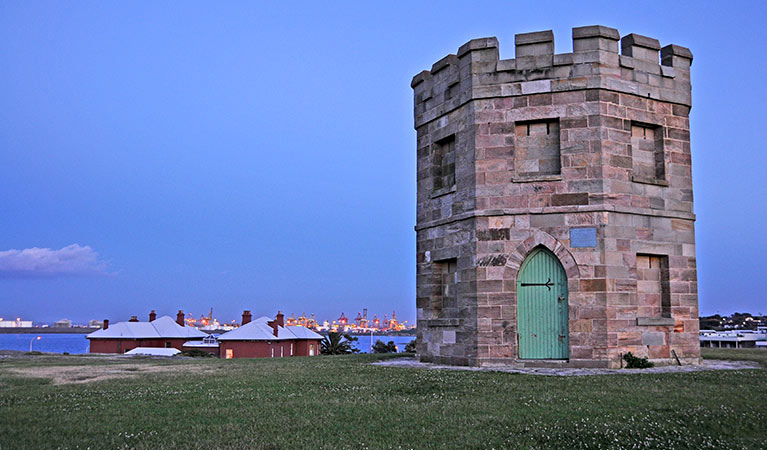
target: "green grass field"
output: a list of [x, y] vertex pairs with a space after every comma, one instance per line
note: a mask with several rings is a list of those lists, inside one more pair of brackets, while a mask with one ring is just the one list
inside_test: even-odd
[[[70, 356], [40, 356], [25, 360], [7, 359], [0, 361], [0, 449], [31, 448], [335, 448], [763, 448], [767, 437], [765, 403], [767, 396], [767, 369], [735, 371], [571, 377], [550, 377], [502, 373], [412, 369], [369, 365], [380, 355], [248, 360], [123, 360]], [[758, 360], [767, 365], [767, 352], [722, 350], [703, 354], [711, 358]], [[127, 378], [98, 378], [119, 375]]]

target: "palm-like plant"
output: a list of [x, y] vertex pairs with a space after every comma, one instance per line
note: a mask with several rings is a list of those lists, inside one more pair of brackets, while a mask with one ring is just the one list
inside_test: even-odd
[[353, 348], [352, 343], [358, 339], [356, 337], [352, 337], [347, 334], [343, 334], [336, 332], [330, 332], [321, 342], [321, 353], [328, 355], [347, 354], [360, 352], [358, 349]]

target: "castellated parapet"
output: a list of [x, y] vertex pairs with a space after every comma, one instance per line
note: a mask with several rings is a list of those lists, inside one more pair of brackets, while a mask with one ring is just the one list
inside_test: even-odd
[[415, 123], [417, 134], [417, 281], [418, 353], [420, 360], [463, 365], [499, 364], [619, 367], [626, 352], [662, 363], [699, 364], [698, 309], [689, 125], [691, 51], [676, 45], [661, 46], [657, 40], [632, 33], [621, 38], [616, 29], [600, 26], [573, 28], [573, 53], [555, 54], [552, 31], [517, 34], [515, 59], [500, 60], [496, 37], [472, 40], [413, 78]]

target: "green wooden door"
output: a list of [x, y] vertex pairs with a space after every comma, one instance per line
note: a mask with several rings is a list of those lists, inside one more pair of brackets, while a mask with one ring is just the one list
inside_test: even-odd
[[536, 248], [524, 261], [520, 269], [517, 282], [517, 307], [519, 350], [519, 357], [523, 359], [569, 359], [568, 304], [567, 276], [557, 257], [545, 248]]

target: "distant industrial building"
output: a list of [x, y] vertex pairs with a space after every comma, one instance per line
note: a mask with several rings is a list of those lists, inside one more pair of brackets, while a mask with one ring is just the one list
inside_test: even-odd
[[26, 321], [20, 319], [22, 318], [18, 318], [15, 320], [5, 320], [2, 318], [0, 318], [0, 328], [23, 328], [32, 327], [32, 321]]
[[72, 326], [72, 321], [68, 319], [62, 319], [60, 320], [55, 322], [53, 325], [54, 328], [71, 328]]
[[700, 343], [701, 347], [725, 348], [767, 348], [767, 327], [760, 327], [755, 330], [728, 330], [724, 331], [704, 330], [700, 330]]

